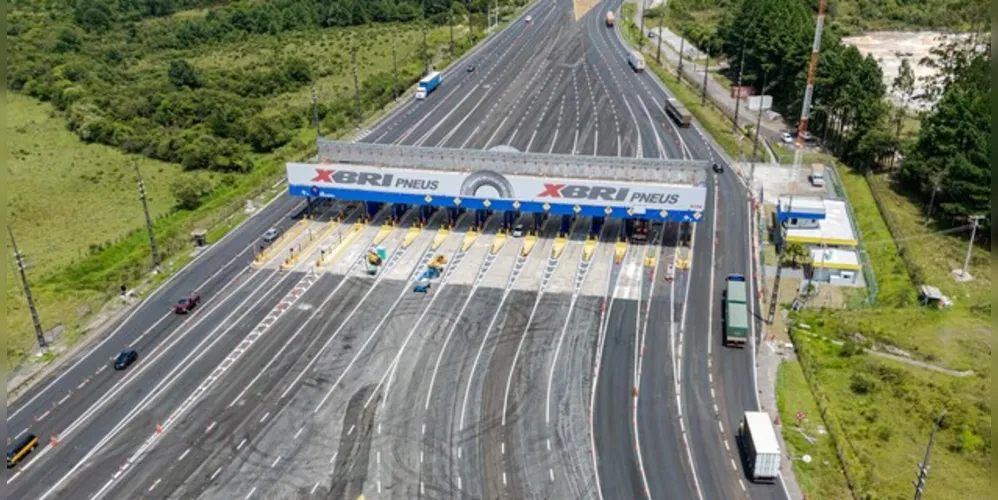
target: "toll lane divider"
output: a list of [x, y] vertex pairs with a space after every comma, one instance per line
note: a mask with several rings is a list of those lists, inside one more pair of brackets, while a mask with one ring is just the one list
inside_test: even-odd
[[584, 243], [583, 250], [583, 259], [586, 263], [590, 261], [598, 245], [598, 241], [589, 236]]
[[476, 240], [479, 235], [476, 229], [470, 229], [465, 235], [464, 240], [462, 244], [462, 252], [467, 252]]
[[379, 231], [375, 236], [372, 244], [375, 246], [380, 245], [392, 232], [395, 228], [390, 223], [386, 222], [379, 230]]
[[402, 247], [406, 248], [412, 244], [421, 232], [421, 228], [413, 226], [414, 227], [410, 227], [408, 232], [405, 236], [402, 243]]
[[310, 221], [307, 217], [299, 221], [290, 229], [275, 241], [266, 249], [257, 255], [251, 266], [258, 269], [268, 262], [282, 249], [284, 244], [294, 241], [305, 229], [309, 225]]
[[319, 271], [323, 270], [327, 262], [330, 262], [344, 250], [352, 244], [365, 228], [365, 224], [361, 222], [355, 222], [347, 232], [346, 236], [341, 239], [334, 248], [331, 244], [327, 251], [316, 260], [316, 267]]
[[506, 242], [507, 236], [504, 232], [500, 232], [495, 235], [491, 250], [491, 254], [495, 255], [499, 252]]
[[532, 249], [535, 245], [537, 241], [537, 236], [533, 234], [528, 234], [524, 239], [523, 244], [521, 248], [521, 255], [524, 257], [528, 256]]
[[623, 241], [618, 241], [615, 245], [615, 264], [620, 265], [627, 251], [627, 243]]
[[280, 270], [286, 271], [295, 267], [301, 259], [308, 255], [318, 247], [327, 237], [331, 235], [340, 224], [338, 220], [332, 220], [327, 223], [326, 227], [322, 229], [316, 234], [309, 233], [309, 244], [304, 249], [300, 250], [280, 264]]

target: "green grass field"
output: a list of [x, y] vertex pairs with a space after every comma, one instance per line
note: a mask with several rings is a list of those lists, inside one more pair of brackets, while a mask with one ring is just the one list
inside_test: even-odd
[[[66, 128], [64, 119], [52, 113], [52, 105], [9, 92], [7, 96], [8, 179], [7, 218], [28, 265], [29, 279], [40, 284], [34, 289], [43, 327], [48, 329], [58, 324], [75, 326], [93, 298], [92, 293], [53, 289], [44, 285], [44, 281], [56, 271], [88, 255], [93, 248], [118, 241], [145, 223], [139, 200], [133, 165], [137, 165], [142, 172], [154, 217], [166, 214], [174, 204], [169, 188], [170, 182], [183, 174], [180, 167], [136, 155], [127, 155], [109, 146], [84, 144]], [[34, 342], [31, 325], [13, 258], [7, 260], [7, 308], [8, 354], [29, 352]], [[12, 248], [7, 240], [8, 256]]]
[[[779, 414], [783, 425], [782, 432], [787, 448], [786, 453], [791, 456], [795, 474], [803, 491], [810, 498], [848, 498], [849, 494], [848, 486], [841, 471], [841, 464], [835, 452], [835, 448], [824, 427], [819, 408], [810, 390], [799, 363], [795, 361], [787, 361], [780, 364], [777, 379], [777, 387]], [[803, 412], [806, 418], [798, 423], [796, 418], [797, 412]], [[810, 455], [811, 461], [806, 463], [803, 459], [804, 455]]]
[[[913, 468], [921, 459], [932, 423], [944, 408], [949, 413], [933, 452], [932, 472], [925, 498], [989, 498], [989, 482], [991, 435], [991, 381], [990, 260], [984, 249], [976, 249], [970, 272], [980, 278], [968, 283], [957, 283], [949, 273], [960, 265], [967, 240], [923, 226], [922, 210], [878, 179], [872, 187], [863, 176], [843, 167], [839, 171], [865, 241], [881, 289], [877, 307], [841, 311], [807, 311], [799, 316], [815, 336], [794, 335], [804, 372], [812, 375], [811, 385], [828, 410], [825, 426], [844, 442], [850, 471], [862, 494], [877, 498], [899, 498], [910, 495]], [[895, 223], [903, 229], [910, 254], [923, 280], [935, 285], [954, 300], [954, 307], [940, 311], [917, 305], [915, 287], [884, 218], [874, 200], [872, 188], [877, 190]], [[842, 340], [848, 346], [859, 340], [872, 347], [901, 349], [911, 359], [955, 371], [972, 371], [971, 375], [963, 377], [858, 353], [853, 349], [837, 346], [821, 339]], [[803, 471], [798, 467], [804, 485], [817, 481], [837, 481], [841, 474], [831, 469]], [[781, 398], [790, 398], [797, 389], [787, 384], [779, 388]]]
[[[797, 334], [798, 351], [802, 360], [811, 370], [826, 402], [829, 419], [824, 423], [844, 441], [851, 474], [861, 493], [872, 498], [902, 498], [910, 496], [914, 468], [921, 460], [933, 422], [943, 409], [947, 410], [948, 419], [938, 435], [932, 458], [932, 471], [924, 499], [945, 498], [978, 499], [990, 498], [989, 486], [991, 425], [990, 367], [981, 366], [986, 372], [966, 377], [958, 377], [868, 355], [856, 354], [828, 342]], [[827, 324], [811, 329], [825, 335], [843, 334]], [[826, 469], [822, 481], [832, 481], [842, 474]], [[970, 344], [964, 347], [970, 355]]]

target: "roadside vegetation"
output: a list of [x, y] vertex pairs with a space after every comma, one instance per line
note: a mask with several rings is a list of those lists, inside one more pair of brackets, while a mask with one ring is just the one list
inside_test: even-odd
[[[990, 219], [982, 220], [969, 269], [974, 281], [957, 282], [951, 272], [962, 267], [970, 231], [969, 214], [991, 214], [991, 101], [989, 20], [983, 2], [926, 2], [901, 5], [848, 1], [830, 5], [814, 89], [815, 106], [809, 128], [827, 152], [809, 156], [810, 161], [835, 164], [879, 287], [873, 303], [851, 296], [846, 310], [809, 310], [791, 315], [792, 335], [800, 363], [781, 366], [778, 391], [784, 436], [795, 459], [805, 453], [818, 458], [809, 464], [794, 459], [795, 470], [808, 497], [898, 498], [910, 495], [914, 468], [922, 458], [932, 426], [945, 410], [933, 455], [926, 495], [930, 498], [989, 498], [989, 471], [991, 467], [991, 312]], [[645, 26], [657, 26], [658, 17], [708, 55], [728, 60], [724, 77], [731, 78], [745, 49], [744, 81], [758, 92], [773, 95], [776, 109], [786, 116], [799, 114], [814, 26], [815, 5], [785, 0], [740, 1], [736, 0], [671, 0], [667, 6], [646, 10]], [[952, 40], [933, 51], [932, 61], [941, 71], [926, 85], [938, 104], [921, 116], [891, 105], [877, 62], [840, 42], [841, 36], [865, 29], [900, 27], [945, 28], [975, 32], [974, 36]], [[942, 311], [923, 306], [918, 298], [920, 285], [936, 286], [955, 303]], [[895, 93], [911, 100], [914, 78], [909, 65], [892, 84]], [[799, 431], [793, 418], [796, 411], [806, 411], [809, 419]], [[788, 160], [793, 152], [776, 147], [778, 159]], [[634, 26], [626, 28], [632, 38], [641, 35]], [[819, 424], [828, 435], [815, 436]], [[867, 348], [898, 357], [871, 354]], [[812, 444], [801, 432], [819, 438]]]
[[[308, 159], [314, 152], [315, 127], [311, 107], [312, 86], [316, 89], [321, 134], [328, 137], [347, 138], [394, 100], [393, 44], [401, 93], [424, 73], [424, 62], [439, 69], [484, 38], [486, 2], [390, 0], [380, 2], [297, 0], [267, 2], [200, 0], [129, 2], [82, 0], [68, 4], [34, 1], [16, 3], [8, 8], [8, 141], [12, 177], [7, 216], [29, 265], [29, 273], [45, 330], [74, 340], [99, 308], [122, 285], [154, 284], [188, 260], [190, 230], [207, 228], [210, 243], [243, 218], [245, 200], [268, 192], [282, 174], [284, 161]], [[34, 336], [13, 262], [7, 272], [7, 369], [17, 367], [34, 348]], [[158, 246], [166, 261], [165, 273], [149, 278], [150, 254], [135, 182], [134, 165], [141, 170], [152, 202]], [[422, 5], [426, 6], [427, 52], [422, 51]], [[503, 3], [506, 18], [527, 0]], [[354, 95], [354, 56], [357, 62], [359, 107]]]

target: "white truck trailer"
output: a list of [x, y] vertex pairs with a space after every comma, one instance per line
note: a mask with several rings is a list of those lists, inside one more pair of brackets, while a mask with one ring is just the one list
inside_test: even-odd
[[756, 482], [775, 482], [779, 472], [781, 457], [780, 445], [773, 425], [767, 412], [746, 411], [740, 424], [738, 432], [746, 458], [746, 462], [750, 479]]

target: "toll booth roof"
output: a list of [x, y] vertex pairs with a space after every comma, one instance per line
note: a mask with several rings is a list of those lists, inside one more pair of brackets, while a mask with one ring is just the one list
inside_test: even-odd
[[[826, 217], [818, 221], [817, 227], [801, 228], [795, 227], [786, 229], [786, 241], [810, 244], [819, 244], [854, 247], [858, 244], [857, 236], [853, 229], [852, 222], [845, 202], [841, 200], [832, 200], [824, 199], [823, 203]], [[794, 204], [798, 203], [795, 197]]]
[[779, 199], [778, 210], [780, 214], [780, 220], [785, 220], [789, 218], [812, 219], [821, 219], [825, 218], [827, 211], [824, 199], [815, 197], [787, 196], [781, 196]]

